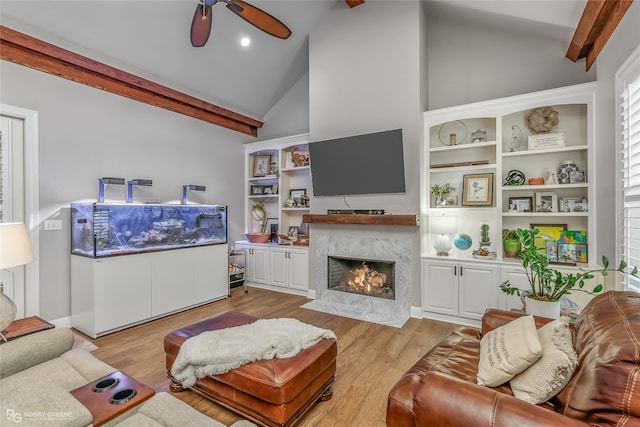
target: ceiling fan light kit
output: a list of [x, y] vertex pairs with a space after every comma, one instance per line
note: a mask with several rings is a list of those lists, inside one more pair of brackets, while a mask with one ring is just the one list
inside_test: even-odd
[[226, 7], [242, 19], [270, 35], [283, 39], [287, 39], [291, 34], [291, 30], [284, 24], [276, 18], [260, 9], [248, 3], [241, 0], [201, 0], [196, 9], [192, 22], [190, 35], [192, 46], [197, 47], [202, 47], [207, 43], [212, 27], [212, 7], [219, 2], [225, 3]]

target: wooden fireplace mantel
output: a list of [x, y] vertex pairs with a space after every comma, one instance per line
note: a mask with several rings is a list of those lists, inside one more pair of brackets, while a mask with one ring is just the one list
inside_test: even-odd
[[352, 224], [367, 225], [402, 226], [419, 226], [419, 216], [410, 214], [390, 215], [349, 214], [304, 214], [302, 221], [304, 223], [331, 224], [354, 225]]

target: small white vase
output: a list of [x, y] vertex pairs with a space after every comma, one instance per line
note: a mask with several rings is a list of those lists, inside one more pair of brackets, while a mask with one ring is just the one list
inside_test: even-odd
[[559, 301], [541, 301], [529, 298], [525, 298], [525, 310], [526, 314], [530, 314], [535, 315], [540, 317], [544, 317], [554, 319], [558, 319], [560, 316], [560, 305]]

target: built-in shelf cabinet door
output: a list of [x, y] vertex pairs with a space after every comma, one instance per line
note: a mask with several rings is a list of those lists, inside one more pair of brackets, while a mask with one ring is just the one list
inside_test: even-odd
[[308, 250], [297, 250], [292, 247], [274, 247], [270, 249], [271, 285], [303, 290], [308, 288]]
[[289, 287], [301, 290], [308, 290], [308, 279], [309, 275], [308, 266], [308, 250], [301, 250], [291, 249], [289, 252]]
[[269, 276], [269, 246], [236, 244], [236, 249], [245, 251], [246, 260], [245, 281], [263, 284], [268, 284], [270, 279]]
[[424, 260], [422, 267], [422, 279], [424, 284], [423, 291], [423, 310], [453, 316], [458, 316], [458, 280], [457, 275], [458, 263], [454, 261], [440, 260]]
[[271, 284], [275, 286], [288, 287], [289, 275], [288, 249], [284, 248], [272, 248], [270, 251], [270, 262]]
[[499, 275], [497, 266], [493, 264], [481, 263], [460, 263], [458, 272], [459, 290], [459, 316], [467, 318], [481, 320], [486, 309], [497, 306], [498, 279]]
[[[508, 280], [511, 286], [515, 286], [522, 291], [530, 289], [530, 287], [527, 276], [523, 267], [514, 265], [515, 266], [502, 266], [500, 270], [500, 283]], [[498, 299], [498, 307], [506, 310], [510, 310], [514, 309], [519, 310], [523, 309], [523, 305], [519, 296], [514, 294], [510, 296], [499, 290]]]

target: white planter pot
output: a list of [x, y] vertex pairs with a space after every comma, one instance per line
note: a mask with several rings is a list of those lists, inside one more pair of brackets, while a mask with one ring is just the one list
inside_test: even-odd
[[560, 305], [559, 301], [550, 302], [546, 301], [541, 301], [529, 298], [525, 298], [525, 310], [528, 315], [531, 314], [538, 316], [543, 317], [554, 319], [558, 319], [560, 316]]

